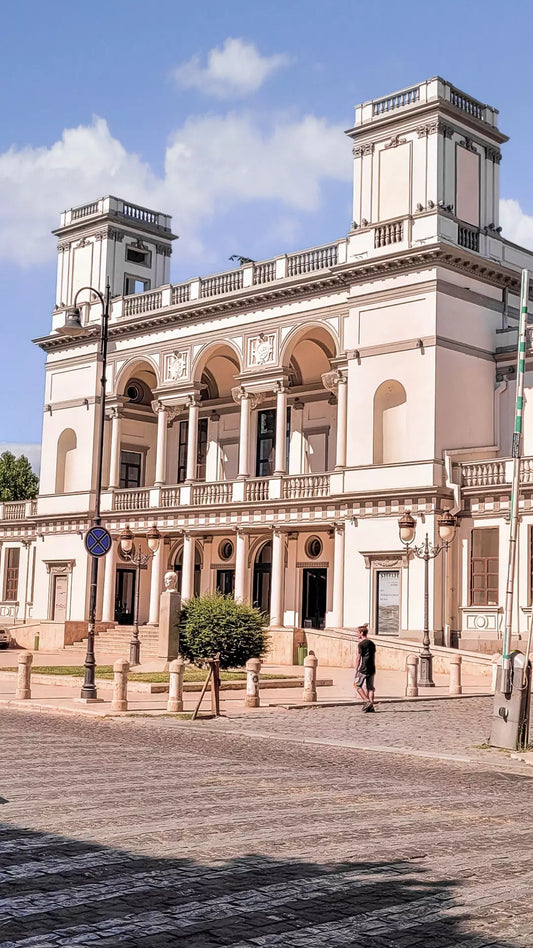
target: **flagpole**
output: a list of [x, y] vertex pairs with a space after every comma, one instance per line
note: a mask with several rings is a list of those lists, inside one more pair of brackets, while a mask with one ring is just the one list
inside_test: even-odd
[[504, 617], [504, 632], [502, 656], [503, 661], [502, 692], [507, 694], [510, 690], [510, 650], [512, 633], [514, 582], [516, 567], [516, 555], [518, 532], [520, 472], [520, 464], [522, 449], [525, 362], [529, 287], [529, 271], [523, 268], [521, 280], [520, 313], [518, 343], [516, 386], [515, 421], [512, 443], [513, 470], [510, 503], [510, 519], [509, 552]]

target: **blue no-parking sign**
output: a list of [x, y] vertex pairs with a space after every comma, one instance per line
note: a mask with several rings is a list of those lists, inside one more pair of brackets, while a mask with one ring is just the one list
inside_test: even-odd
[[112, 544], [112, 539], [110, 533], [104, 527], [98, 526], [90, 528], [86, 534], [84, 540], [85, 548], [90, 555], [97, 557], [105, 556], [110, 551]]

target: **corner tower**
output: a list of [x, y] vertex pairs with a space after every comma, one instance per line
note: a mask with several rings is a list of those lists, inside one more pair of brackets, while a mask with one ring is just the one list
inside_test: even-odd
[[56, 306], [60, 308], [71, 305], [79, 287], [90, 285], [104, 293], [107, 276], [110, 280], [112, 296], [128, 295], [148, 290], [169, 283], [170, 258], [175, 237], [171, 231], [171, 216], [136, 205], [113, 196], [107, 196], [96, 201], [64, 211], [61, 216], [60, 227], [53, 232], [58, 238], [58, 264]]
[[392, 244], [408, 246], [442, 240], [482, 253], [486, 250], [483, 237], [498, 236], [500, 145], [508, 140], [497, 128], [497, 110], [470, 97], [441, 78], [436, 77], [382, 98], [366, 102], [355, 107], [355, 126], [346, 133], [353, 139], [354, 173], [353, 230], [357, 239], [353, 243], [353, 253], [381, 252]]

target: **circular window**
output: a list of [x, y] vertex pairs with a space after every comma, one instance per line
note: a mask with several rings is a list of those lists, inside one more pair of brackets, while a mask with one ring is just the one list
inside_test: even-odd
[[147, 387], [140, 379], [133, 378], [128, 381], [125, 391], [125, 393], [130, 402], [137, 404], [148, 404], [150, 399], [150, 393]]
[[305, 547], [306, 553], [309, 558], [317, 558], [321, 555], [323, 547], [322, 542], [318, 537], [312, 537], [307, 540]]
[[219, 555], [222, 560], [229, 560], [233, 555], [234, 548], [232, 541], [226, 540], [222, 541], [219, 547]]

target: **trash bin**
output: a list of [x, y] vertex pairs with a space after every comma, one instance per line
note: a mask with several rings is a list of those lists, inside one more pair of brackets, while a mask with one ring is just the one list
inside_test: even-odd
[[304, 661], [308, 654], [308, 647], [304, 644], [300, 644], [297, 648], [297, 664], [303, 667]]

